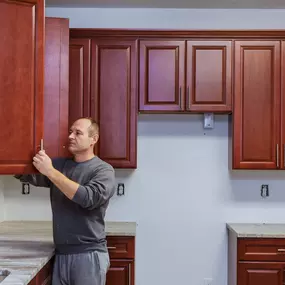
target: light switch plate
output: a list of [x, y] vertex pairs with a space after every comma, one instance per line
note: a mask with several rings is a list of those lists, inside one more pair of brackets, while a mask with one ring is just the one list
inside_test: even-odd
[[204, 113], [204, 128], [207, 129], [213, 129], [214, 127], [214, 114], [212, 113]]

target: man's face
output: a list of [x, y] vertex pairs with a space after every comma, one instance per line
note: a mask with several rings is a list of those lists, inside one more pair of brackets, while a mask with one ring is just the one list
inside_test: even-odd
[[70, 129], [69, 142], [69, 151], [73, 154], [77, 153], [81, 153], [93, 148], [94, 144], [96, 143], [98, 139], [98, 135], [95, 135], [91, 137], [89, 135], [89, 130], [88, 128], [90, 127], [91, 123], [89, 120], [85, 119], [80, 119], [76, 121], [73, 124]]

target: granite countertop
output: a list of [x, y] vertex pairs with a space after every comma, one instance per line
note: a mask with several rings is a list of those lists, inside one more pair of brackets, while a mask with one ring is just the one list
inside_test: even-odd
[[[5, 221], [0, 224], [0, 270], [7, 270], [11, 272], [9, 276], [4, 279], [4, 281], [0, 282], [1, 285], [27, 285], [47, 262], [51, 259], [54, 254], [53, 240], [52, 235], [52, 223], [49, 221]], [[111, 235], [122, 236], [136, 236], [136, 222], [106, 222], [106, 233], [109, 237]]]
[[242, 238], [285, 238], [285, 224], [267, 223], [227, 223], [227, 228], [237, 236], [235, 237]]

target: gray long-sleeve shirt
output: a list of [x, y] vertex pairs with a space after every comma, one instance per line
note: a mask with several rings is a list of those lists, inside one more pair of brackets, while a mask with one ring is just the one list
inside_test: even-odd
[[16, 176], [23, 182], [29, 182], [33, 185], [41, 187], [49, 187], [53, 218], [53, 234], [56, 251], [59, 254], [67, 254], [78, 253], [95, 250], [107, 252], [104, 216], [110, 200], [115, 191], [115, 177], [113, 167], [96, 156], [88, 161], [78, 163], [71, 159], [58, 158], [53, 160], [53, 166], [67, 177], [80, 185], [72, 201], [66, 197], [46, 176], [39, 174]]

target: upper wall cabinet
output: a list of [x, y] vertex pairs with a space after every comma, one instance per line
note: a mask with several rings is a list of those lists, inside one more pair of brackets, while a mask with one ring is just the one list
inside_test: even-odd
[[232, 41], [216, 41], [212, 40], [198, 41], [182, 41], [169, 40], [165, 41], [149, 40], [140, 40], [140, 71], [139, 110], [142, 112], [159, 112], [163, 113], [170, 112], [223, 112], [227, 113], [231, 112], [232, 104]]
[[16, 1], [4, 1], [0, 2], [0, 72], [0, 120], [1, 124], [0, 147], [0, 174], [10, 174], [31, 173], [36, 171], [32, 164], [32, 157], [40, 150], [43, 137], [43, 125], [44, 115], [43, 111], [44, 97], [44, 0]]
[[69, 19], [59, 18], [46, 18], [45, 25], [45, 72], [44, 105], [44, 148], [47, 154], [52, 158], [69, 156], [67, 142], [68, 144], [69, 127], [68, 123], [69, 81]]
[[100, 131], [100, 138], [95, 150], [96, 154], [102, 159], [109, 163], [115, 168], [136, 168], [137, 164], [137, 84], [137, 43], [135, 40], [99, 39], [92, 40], [86, 39], [72, 39], [70, 43], [70, 95], [69, 112], [70, 124], [79, 117], [84, 116], [91, 116], [99, 123]]
[[[233, 122], [233, 169], [284, 169], [284, 127], [284, 123], [281, 124], [281, 117], [284, 121], [284, 99], [281, 95], [281, 48], [282, 50], [282, 70], [285, 68], [284, 56], [285, 54], [284, 43], [276, 40], [271, 41], [235, 41], [235, 80], [234, 99]], [[284, 71], [282, 71], [282, 83], [284, 81]], [[282, 118], [281, 115], [281, 101], [282, 103]], [[283, 131], [281, 133], [281, 126], [283, 127]], [[282, 95], [285, 94], [283, 89]], [[284, 90], [284, 83], [282, 85]]]

